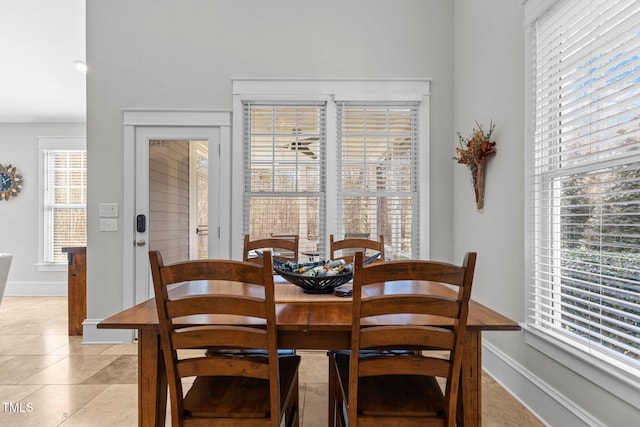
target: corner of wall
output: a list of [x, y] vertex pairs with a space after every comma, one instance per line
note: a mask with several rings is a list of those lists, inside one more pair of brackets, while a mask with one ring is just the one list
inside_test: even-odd
[[129, 344], [135, 342], [135, 331], [124, 329], [98, 329], [97, 326], [102, 319], [86, 319], [83, 323], [83, 344]]

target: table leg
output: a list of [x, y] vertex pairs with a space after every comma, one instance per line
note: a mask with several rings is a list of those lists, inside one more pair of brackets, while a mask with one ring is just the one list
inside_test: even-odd
[[461, 378], [461, 388], [459, 393], [458, 416], [458, 425], [463, 426], [476, 426], [480, 427], [482, 424], [482, 414], [481, 395], [482, 383], [481, 330], [467, 330], [465, 336]]
[[159, 336], [157, 328], [140, 328], [138, 335], [138, 425], [142, 427], [151, 426], [164, 427], [165, 423], [167, 396], [167, 381], [161, 349]]

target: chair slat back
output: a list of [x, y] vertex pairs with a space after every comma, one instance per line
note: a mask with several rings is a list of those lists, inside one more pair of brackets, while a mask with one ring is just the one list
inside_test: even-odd
[[296, 235], [258, 239], [250, 241], [250, 237], [247, 233], [244, 237], [243, 261], [248, 262], [252, 262], [260, 264], [262, 261], [262, 257], [250, 257], [251, 251], [271, 251], [275, 258], [282, 261], [289, 261], [298, 262], [299, 256], [299, 236]]
[[[455, 425], [456, 408], [458, 397], [463, 341], [466, 329], [469, 303], [477, 254], [471, 252], [466, 254], [461, 266], [438, 262], [421, 260], [393, 261], [363, 265], [364, 255], [358, 251], [355, 256], [353, 286], [353, 311], [351, 355], [360, 354], [361, 350], [407, 349], [423, 351], [411, 355], [391, 356], [381, 354], [350, 358], [349, 381], [349, 420], [357, 418], [358, 384], [359, 378], [383, 375], [422, 375], [443, 377], [446, 381], [444, 414], [438, 414]], [[406, 294], [366, 294], [366, 287], [370, 285], [397, 281], [438, 282], [453, 286], [452, 296], [433, 295], [416, 293]], [[406, 321], [396, 325], [375, 326], [375, 319], [367, 321], [375, 316], [392, 315], [407, 316]], [[443, 319], [441, 327], [433, 326], [433, 315]], [[431, 319], [420, 324], [420, 315], [424, 319]], [[435, 355], [432, 350], [439, 350]]]
[[378, 241], [372, 240], [362, 236], [352, 237], [346, 234], [344, 240], [335, 240], [334, 235], [330, 233], [330, 255], [329, 259], [333, 260], [338, 259], [343, 259], [348, 264], [353, 263], [355, 252], [360, 251], [367, 252], [367, 250], [372, 250], [380, 253], [378, 260], [383, 261], [385, 260], [384, 240], [384, 236], [380, 235]]
[[[155, 250], [149, 253], [159, 321], [162, 347], [169, 385], [172, 412], [183, 413], [183, 399], [182, 378], [193, 376], [242, 376], [269, 380], [271, 414], [279, 413], [279, 391], [276, 322], [271, 252], [266, 250], [263, 265], [229, 260], [200, 260], [164, 265], [161, 254]], [[256, 295], [255, 289], [249, 295], [242, 292], [233, 293], [213, 292], [201, 295], [177, 296], [169, 290], [169, 286], [195, 280], [223, 281], [228, 289], [229, 282], [237, 282], [240, 287], [246, 284], [258, 285], [264, 291], [262, 297]], [[205, 356], [205, 351], [213, 348], [266, 350], [269, 356], [260, 358], [219, 356]], [[195, 324], [186, 325], [186, 318], [190, 318]]]

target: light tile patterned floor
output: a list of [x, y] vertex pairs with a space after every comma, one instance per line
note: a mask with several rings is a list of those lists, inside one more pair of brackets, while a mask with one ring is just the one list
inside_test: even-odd
[[[118, 427], [137, 426], [137, 349], [136, 344], [118, 345], [83, 345], [81, 337], [67, 337], [67, 306], [65, 297], [5, 297], [0, 306], [0, 426], [33, 427]], [[300, 398], [303, 427], [325, 427], [327, 423], [327, 360], [325, 352], [317, 351], [300, 352], [303, 360], [300, 373]], [[529, 412], [489, 377], [485, 376], [483, 387], [483, 413], [485, 426], [516, 427], [542, 426]]]

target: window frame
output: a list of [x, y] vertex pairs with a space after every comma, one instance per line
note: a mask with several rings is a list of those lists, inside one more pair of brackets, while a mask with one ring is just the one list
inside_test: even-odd
[[[38, 260], [37, 267], [39, 271], [66, 271], [68, 263], [63, 261], [57, 262], [45, 262], [45, 252], [50, 244], [46, 239], [50, 236], [46, 221], [45, 208], [47, 173], [45, 162], [45, 152], [54, 150], [65, 151], [86, 151], [86, 137], [70, 137], [38, 137], [39, 178], [38, 193], [38, 220], [39, 224], [38, 237]], [[87, 207], [85, 203], [85, 212]]]
[[[524, 300], [527, 319], [523, 326], [525, 343], [564, 366], [612, 393], [619, 398], [637, 407], [640, 406], [640, 395], [636, 392], [640, 386], [640, 378], [638, 370], [630, 366], [621, 366], [614, 356], [596, 355], [577, 339], [571, 340], [565, 335], [536, 326], [529, 316], [534, 304], [532, 300], [534, 281], [530, 279], [534, 271], [535, 254], [533, 224], [535, 207], [533, 194], [535, 181], [531, 171], [535, 162], [534, 151], [536, 127], [536, 60], [535, 43], [536, 37], [535, 24], [537, 20], [549, 12], [551, 8], [561, 2], [561, 0], [545, 0], [538, 2], [524, 1], [525, 45], [525, 89], [529, 96], [528, 102], [525, 103], [525, 131], [527, 146], [525, 150], [525, 186], [527, 193], [525, 200], [525, 223], [528, 227], [525, 231], [525, 262], [524, 281], [525, 285]], [[602, 164], [591, 165], [591, 170], [595, 171], [601, 168]], [[556, 171], [547, 176], [561, 175], [563, 171]], [[628, 163], [634, 163], [631, 158]]]
[[[419, 102], [418, 113], [418, 163], [427, 167], [418, 167], [418, 175], [420, 214], [416, 220], [421, 224], [418, 235], [420, 251], [414, 257], [425, 259], [429, 257], [428, 249], [429, 245], [429, 115], [430, 79], [250, 79], [238, 78], [232, 79], [233, 93], [233, 136], [231, 185], [232, 185], [231, 212], [243, 212], [243, 193], [244, 189], [242, 111], [244, 101], [268, 101], [303, 102], [315, 101], [326, 102], [326, 152], [329, 157], [337, 154], [336, 109], [336, 101], [386, 102]], [[243, 233], [243, 218], [233, 217], [231, 227], [231, 252], [233, 257], [237, 259], [241, 258]], [[333, 197], [327, 197], [325, 203], [325, 214], [326, 222], [324, 247], [328, 247], [328, 235], [335, 232], [337, 205], [337, 200]], [[336, 188], [337, 183], [336, 172], [337, 163], [334, 158], [327, 163], [326, 188]]]

